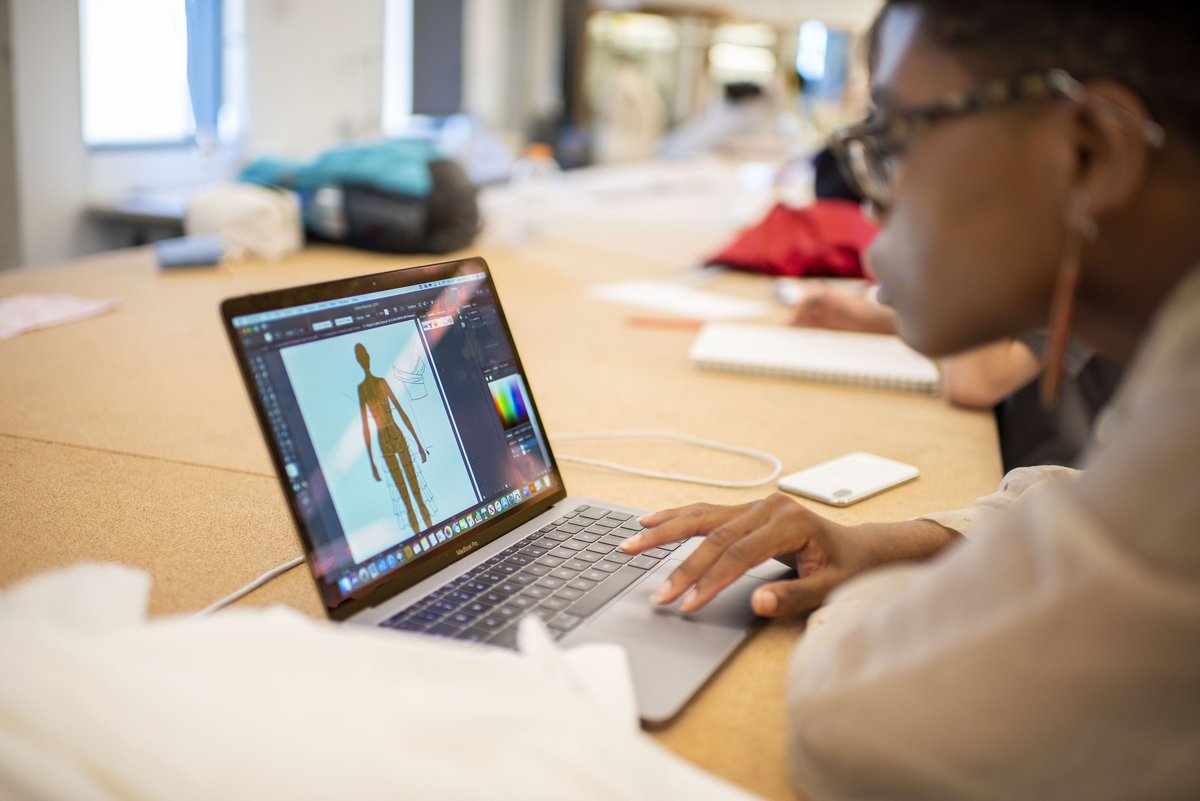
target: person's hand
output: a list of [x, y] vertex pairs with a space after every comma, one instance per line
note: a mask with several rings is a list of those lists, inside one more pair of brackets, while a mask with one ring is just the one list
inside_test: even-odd
[[819, 606], [829, 592], [861, 567], [855, 563], [853, 549], [845, 547], [843, 529], [778, 493], [761, 501], [737, 506], [693, 505], [657, 512], [640, 519], [646, 530], [625, 541], [620, 548], [627, 553], [638, 553], [656, 546], [704, 534], [705, 540], [654, 593], [651, 600], [663, 604], [671, 603], [687, 591], [679, 608], [686, 613], [699, 609], [750, 568], [773, 557], [796, 569], [799, 578], [766, 584], [754, 592], [751, 605], [756, 613], [766, 616], [782, 616], [803, 613]]
[[893, 334], [896, 330], [896, 315], [892, 309], [866, 297], [818, 285], [808, 290], [793, 308], [790, 325], [872, 333]]
[[697, 611], [749, 569], [772, 557], [796, 569], [798, 578], [768, 583], [756, 589], [750, 602], [758, 615], [774, 617], [805, 613], [819, 606], [833, 589], [858, 573], [888, 562], [926, 558], [947, 546], [958, 534], [929, 521], [847, 527], [831, 522], [778, 492], [762, 501], [736, 506], [697, 504], [653, 513], [639, 519], [646, 530], [627, 539], [620, 547], [625, 553], [635, 553], [700, 534], [706, 538], [651, 596], [656, 603], [670, 604], [682, 595], [681, 612]]

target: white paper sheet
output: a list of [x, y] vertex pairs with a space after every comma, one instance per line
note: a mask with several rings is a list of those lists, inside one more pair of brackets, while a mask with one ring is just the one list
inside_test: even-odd
[[696, 289], [674, 283], [653, 281], [634, 281], [595, 285], [589, 290], [593, 296], [608, 301], [646, 308], [674, 316], [707, 321], [729, 321], [761, 317], [766, 311], [766, 303]]

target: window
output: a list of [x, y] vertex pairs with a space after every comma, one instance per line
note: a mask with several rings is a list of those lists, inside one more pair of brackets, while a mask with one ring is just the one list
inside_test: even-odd
[[828, 27], [818, 20], [808, 20], [799, 28], [796, 65], [798, 73], [807, 81], [820, 81], [825, 77], [828, 42]]
[[413, 15], [413, 0], [385, 0], [384, 12], [383, 53], [382, 128], [385, 135], [398, 136], [406, 133], [413, 111], [412, 71], [413, 51], [412, 31]]
[[199, 137], [215, 137], [223, 98], [222, 39], [222, 0], [80, 0], [80, 30], [83, 139], [89, 147], [190, 144]]
[[850, 46], [850, 36], [844, 32], [830, 29], [820, 20], [808, 20], [800, 26], [797, 43], [796, 71], [805, 81], [805, 94], [815, 99], [835, 101], [841, 98], [844, 89]]
[[722, 84], [748, 82], [764, 87], [770, 84], [775, 73], [777, 60], [774, 50], [777, 40], [777, 33], [772, 26], [761, 23], [728, 23], [717, 26], [713, 31], [712, 44], [708, 51], [709, 72], [715, 80]]

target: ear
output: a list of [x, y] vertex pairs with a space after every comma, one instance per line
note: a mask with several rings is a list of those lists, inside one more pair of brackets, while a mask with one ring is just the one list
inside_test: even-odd
[[1079, 188], [1087, 191], [1091, 199], [1090, 215], [1099, 217], [1128, 205], [1133, 199], [1144, 180], [1149, 167], [1150, 154], [1157, 145], [1151, 142], [1150, 130], [1157, 128], [1140, 98], [1122, 84], [1104, 79], [1086, 83], [1086, 96], [1078, 106], [1075, 116], [1079, 145]]

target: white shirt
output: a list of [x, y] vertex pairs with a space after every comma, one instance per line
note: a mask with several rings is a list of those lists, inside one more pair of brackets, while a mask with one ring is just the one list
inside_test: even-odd
[[929, 517], [970, 537], [929, 563], [885, 568], [846, 584], [812, 618], [793, 659], [788, 697], [794, 782], [809, 799], [855, 798], [920, 799], [1200, 799], [1200, 269], [1181, 283], [1164, 308], [1106, 418], [1083, 473], [1063, 468], [1029, 468], [1010, 472], [999, 490], [968, 509]]

